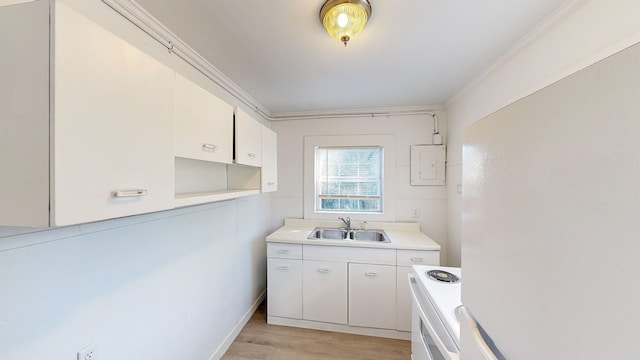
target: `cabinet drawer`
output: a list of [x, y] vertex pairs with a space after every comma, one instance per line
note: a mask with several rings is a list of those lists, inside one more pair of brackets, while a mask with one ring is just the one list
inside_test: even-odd
[[274, 258], [300, 259], [302, 259], [302, 244], [273, 243], [267, 243], [267, 257]]
[[440, 258], [440, 251], [414, 250], [397, 250], [397, 265], [400, 266], [423, 265], [439, 265], [440, 263], [439, 256]]

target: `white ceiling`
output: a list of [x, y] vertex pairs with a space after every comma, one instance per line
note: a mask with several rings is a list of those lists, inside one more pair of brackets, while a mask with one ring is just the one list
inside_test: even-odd
[[318, 14], [324, 0], [137, 0], [138, 3], [273, 114], [292, 112], [433, 105], [442, 105], [519, 39], [562, 4], [564, 0], [372, 0], [372, 16], [361, 35], [351, 41], [347, 47], [329, 37], [321, 25]]

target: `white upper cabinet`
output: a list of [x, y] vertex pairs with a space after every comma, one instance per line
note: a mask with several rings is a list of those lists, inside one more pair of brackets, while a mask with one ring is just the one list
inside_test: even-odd
[[231, 164], [233, 155], [233, 107], [181, 75], [176, 73], [175, 83], [174, 110], [175, 132], [175, 156], [192, 159]]
[[[24, 226], [41, 227], [77, 224], [145, 213], [256, 194], [260, 193], [263, 126], [242, 110], [237, 111], [234, 124], [234, 108], [195, 83], [178, 74], [158, 58], [172, 62], [163, 45], [150, 38], [103, 3], [75, 1], [35, 1], [0, 7], [0, 42], [4, 45], [0, 63], [0, 193], [0, 226]], [[275, 136], [268, 133], [265, 151], [270, 153], [265, 181], [275, 190]]]
[[236, 164], [258, 167], [262, 166], [262, 125], [248, 114], [240, 108], [236, 108], [235, 115], [235, 160]]
[[[3, 149], [2, 161], [11, 169], [19, 169], [21, 162], [30, 166], [15, 173], [10, 181], [0, 178], [1, 185], [16, 184], [11, 190], [17, 195], [2, 202], [3, 214], [0, 225], [53, 226], [74, 224], [161, 210], [172, 207], [174, 189], [173, 160], [173, 71], [65, 4], [42, 1], [0, 8], [1, 18], [11, 10], [13, 19], [9, 22], [0, 21], [0, 33], [13, 33], [12, 24], [24, 22], [54, 35], [51, 45], [47, 42], [44, 49], [31, 48], [31, 53], [5, 49], [3, 57], [7, 62], [0, 65], [5, 72], [6, 63], [35, 61], [30, 57], [46, 55], [47, 71], [37, 72], [37, 82], [29, 78], [14, 77], [0, 85], [6, 91], [13, 93], [14, 89], [31, 89], [35, 95], [45, 91], [48, 96], [37, 103], [29, 98], [29, 91], [19, 92], [14, 100], [24, 106], [51, 109], [45, 113], [3, 113], [2, 132], [12, 133], [16, 140]], [[49, 140], [42, 143], [21, 128], [37, 128], [39, 133], [46, 133]], [[46, 15], [44, 24], [33, 24], [35, 18], [28, 13], [31, 8], [38, 9], [38, 14]], [[19, 218], [4, 217], [4, 211], [21, 210]], [[33, 144], [29, 150], [16, 145], [21, 142]], [[28, 43], [33, 33], [29, 29], [29, 37], [22, 42]], [[30, 212], [20, 201], [35, 209]], [[54, 18], [50, 29], [49, 14]], [[50, 159], [46, 164], [41, 163], [42, 158]]]
[[277, 177], [278, 179], [277, 168], [277, 134], [271, 130], [264, 126], [262, 128], [262, 158], [261, 181], [261, 189], [263, 193], [272, 192], [277, 191], [278, 187]]
[[54, 139], [54, 194], [52, 224], [61, 225], [93, 221], [172, 208], [174, 186], [172, 144], [173, 134], [172, 110], [174, 71], [62, 3], [56, 2], [54, 85], [55, 110], [53, 123]]

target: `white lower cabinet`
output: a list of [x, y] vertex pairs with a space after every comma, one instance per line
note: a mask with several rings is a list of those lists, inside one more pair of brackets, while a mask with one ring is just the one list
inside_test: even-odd
[[349, 263], [349, 325], [367, 327], [386, 329], [394, 329], [396, 326], [396, 267], [387, 265], [361, 264]]
[[439, 260], [440, 252], [436, 251], [410, 250], [397, 250], [397, 276], [396, 287], [397, 299], [396, 310], [397, 320], [396, 329], [400, 331], [411, 331], [411, 317], [412, 305], [408, 277], [412, 265], [430, 265], [435, 266], [440, 264]]
[[302, 260], [279, 258], [269, 258], [267, 266], [268, 286], [267, 300], [269, 316], [273, 316], [296, 319], [302, 319], [302, 286], [303, 282], [302, 275]]
[[411, 331], [411, 302], [408, 275], [412, 265], [439, 265], [439, 251], [405, 250], [356, 247], [324, 246], [269, 242], [267, 246], [268, 266], [267, 312], [268, 322], [282, 325], [308, 327], [329, 330], [371, 334], [394, 337]]
[[347, 324], [347, 263], [340, 262], [304, 260], [302, 265], [303, 269], [303, 320], [317, 321], [340, 324]]

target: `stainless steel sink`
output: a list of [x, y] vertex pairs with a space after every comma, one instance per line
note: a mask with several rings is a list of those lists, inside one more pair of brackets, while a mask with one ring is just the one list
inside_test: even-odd
[[339, 229], [315, 228], [311, 233], [308, 238], [311, 239], [349, 239], [349, 231], [341, 229]]
[[343, 228], [322, 228], [318, 227], [313, 230], [308, 237], [308, 239], [323, 239], [338, 240], [357, 241], [378, 242], [391, 243], [386, 233], [382, 230], [373, 229], [369, 230], [347, 230]]

